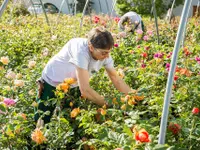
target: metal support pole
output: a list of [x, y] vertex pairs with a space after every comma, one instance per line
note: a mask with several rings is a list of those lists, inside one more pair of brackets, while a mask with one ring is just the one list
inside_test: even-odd
[[37, 18], [37, 14], [35, 9], [34, 4], [32, 0], [30, 0], [30, 2], [33, 8], [36, 19]]
[[152, 0], [152, 5], [150, 15], [150, 21], [152, 21], [153, 15], [153, 9], [154, 7], [153, 6], [154, 0]]
[[115, 7], [116, 3], [117, 0], [113, 0], [113, 4], [111, 9], [110, 16], [112, 16], [113, 11]]
[[170, 14], [169, 19], [169, 23], [171, 23], [171, 19], [173, 11], [173, 10], [175, 3], [176, 0], [174, 0], [172, 4]]
[[87, 9], [89, 10], [90, 22], [92, 25], [92, 9]]
[[74, 0], [74, 15], [76, 15], [77, 7], [77, 0]]
[[98, 0], [99, 4], [100, 11], [102, 14], [102, 9], [100, 0]]
[[177, 35], [173, 52], [172, 56], [172, 60], [170, 66], [170, 72], [169, 70], [167, 85], [165, 94], [163, 110], [162, 115], [160, 128], [158, 144], [165, 144], [165, 139], [167, 123], [169, 110], [169, 106], [171, 97], [172, 89], [172, 85], [174, 80], [173, 79], [175, 72], [177, 62], [178, 54], [180, 47], [181, 42], [183, 34], [183, 31], [185, 27], [187, 19], [187, 15], [189, 11], [189, 7], [191, 2], [191, 0], [186, 0], [184, 6], [181, 18], [179, 25], [179, 27]]
[[9, 0], [4, 0], [4, 1], [0, 8], [0, 19], [4, 11], [8, 4]]
[[18, 1], [17, 0], [13, 0], [12, 5], [10, 11], [9, 17], [9, 21], [7, 22], [11, 22], [11, 21], [13, 17], [12, 13], [14, 8], [15, 6], [16, 8], [15, 3], [16, 5]]
[[59, 10], [58, 16], [59, 14], [60, 16], [60, 13], [63, 7], [65, 0], [62, 0]]
[[60, 15], [62, 9], [64, 4], [65, 0], [62, 0], [62, 2], [59, 9], [58, 15], [56, 20], [56, 24], [58, 24], [58, 22]]
[[50, 25], [49, 22], [46, 12], [44, 6], [42, 2], [42, 0], [39, 0], [43, 10], [43, 14], [44, 13], [47, 24]]
[[70, 12], [69, 1], [67, 0], [64, 1], [66, 2], [69, 14], [70, 14]]
[[[189, 11], [188, 11], [186, 19], [187, 19], [185, 27], [183, 33], [182, 46], [183, 47], [184, 47], [184, 43], [187, 30], [186, 31], [188, 19], [189, 13]], [[191, 6], [191, 2], [189, 8], [190, 11]]]
[[158, 44], [160, 44], [159, 35], [158, 25], [157, 16], [155, 4], [156, 0], [154, 0], [153, 3], [153, 11], [155, 22], [156, 29], [157, 37]]
[[110, 10], [109, 7], [108, 2], [109, 1], [105, 0], [107, 9], [108, 14], [110, 14]]
[[112, 16], [113, 11], [115, 7], [116, 3], [117, 0], [113, 0], [113, 4], [111, 10], [109, 17], [111, 17], [108, 19], [110, 19], [109, 23], [110, 29], [110, 32], [113, 24], [113, 19], [111, 18]]
[[81, 19], [80, 24], [80, 32], [78, 33], [81, 33], [82, 25], [83, 19], [87, 8], [90, 0], [87, 0], [84, 7]]

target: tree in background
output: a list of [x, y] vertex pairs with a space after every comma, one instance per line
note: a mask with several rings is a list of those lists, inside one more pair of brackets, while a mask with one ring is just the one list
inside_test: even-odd
[[[126, 12], [133, 11], [138, 12], [136, 13], [141, 14], [147, 16], [151, 15], [152, 1], [154, 0], [117, 0], [116, 9], [117, 13], [120, 15], [122, 15], [126, 13]], [[157, 15], [160, 17], [165, 13], [167, 12], [168, 8], [170, 8], [173, 2], [173, 0], [156, 0], [155, 6], [156, 6]], [[181, 4], [183, 4], [184, 0], [176, 0], [175, 5], [175, 7]]]
[[[25, 0], [15, 0], [13, 1], [9, 1], [9, 2], [5, 10], [3, 16], [4, 14], [5, 18], [7, 18], [11, 16], [12, 15], [13, 17], [17, 17], [21, 15], [25, 16], [26, 15], [30, 15], [29, 11], [28, 11], [26, 6], [25, 5]], [[4, 0], [0, 0], [0, 6], [3, 4]]]
[[[77, 13], [82, 13], [86, 2], [86, 0], [76, 0], [77, 2], [77, 9], [76, 7], [77, 11], [76, 9]], [[92, 6], [93, 2], [90, 0], [88, 6], [86, 10], [86, 14], [90, 14], [92, 10]], [[74, 15], [75, 11], [74, 9], [75, 7], [75, 3], [74, 2], [70, 4], [71, 10], [72, 8], [72, 12]]]

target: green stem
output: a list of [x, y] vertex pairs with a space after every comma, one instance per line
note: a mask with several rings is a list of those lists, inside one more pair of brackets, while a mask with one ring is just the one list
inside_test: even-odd
[[191, 144], [191, 140], [192, 132], [193, 132], [195, 128], [195, 123], [196, 121], [195, 116], [192, 122], [192, 127], [190, 133], [190, 137], [189, 135], [190, 140], [189, 143], [190, 141], [190, 146], [189, 150], [191, 150], [193, 145]]

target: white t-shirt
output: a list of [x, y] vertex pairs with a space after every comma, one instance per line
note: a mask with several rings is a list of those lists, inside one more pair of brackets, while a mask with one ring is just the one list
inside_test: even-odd
[[[142, 26], [141, 22], [142, 20], [141, 16], [136, 13], [131, 11], [132, 12], [129, 12], [123, 15], [121, 18], [127, 16], [130, 18], [132, 24], [137, 25], [134, 23], [138, 22], [139, 24], [137, 28], [137, 29], [141, 29], [142, 31]], [[121, 28], [123, 31], [123, 28], [121, 26], [121, 22], [120, 20], [118, 24], [119, 28]]]
[[[88, 43], [87, 39], [81, 38], [74, 38], [67, 42], [67, 43], [61, 50], [61, 51], [51, 58], [45, 67], [42, 73], [42, 78], [49, 84], [55, 87], [59, 84], [63, 82], [65, 78], [73, 78], [77, 79], [76, 74], [76, 66], [89, 71], [90, 76], [95, 72], [99, 71], [102, 66], [106, 68], [112, 68], [113, 66], [113, 60], [110, 56], [102, 61], [98, 60], [94, 60], [90, 52], [88, 47]], [[74, 87], [78, 86], [78, 84], [71, 86]]]

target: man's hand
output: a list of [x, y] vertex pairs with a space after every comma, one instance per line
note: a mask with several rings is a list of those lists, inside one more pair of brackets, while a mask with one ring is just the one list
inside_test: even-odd
[[113, 68], [107, 68], [106, 70], [108, 74], [109, 77], [116, 88], [121, 92], [127, 94], [130, 92], [131, 92], [131, 88], [122, 80], [124, 79], [121, 79], [117, 73], [117, 71]]
[[104, 97], [99, 94], [94, 90], [90, 87], [89, 82], [89, 74], [87, 70], [77, 67], [77, 73], [76, 71], [77, 77], [77, 78], [80, 90], [82, 95], [86, 98], [90, 100], [100, 106], [103, 106], [105, 103]]

